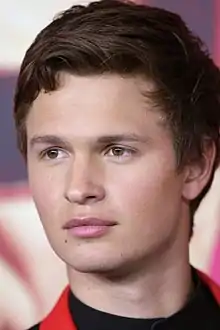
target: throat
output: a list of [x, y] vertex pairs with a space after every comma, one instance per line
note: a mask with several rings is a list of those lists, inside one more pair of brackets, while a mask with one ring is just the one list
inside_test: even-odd
[[124, 281], [120, 278], [115, 279], [87, 274], [79, 274], [79, 276], [75, 276], [70, 280], [73, 296], [84, 304], [102, 312], [127, 318], [144, 319], [158, 319], [168, 317], [180, 310], [187, 302], [193, 294], [194, 288], [190, 266], [189, 271], [185, 270], [185, 275], [182, 269], [181, 277], [174, 273], [175, 276], [171, 276], [169, 272], [165, 273], [161, 276], [161, 274], [149, 274], [133, 281]]

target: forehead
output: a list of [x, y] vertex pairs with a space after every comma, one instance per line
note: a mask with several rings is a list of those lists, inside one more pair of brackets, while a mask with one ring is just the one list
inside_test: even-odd
[[34, 101], [27, 118], [27, 133], [41, 133], [54, 134], [54, 130], [58, 133], [70, 132], [78, 135], [85, 134], [93, 134], [97, 132], [105, 134], [108, 129], [115, 129], [117, 134], [122, 130], [126, 129], [131, 130], [141, 130], [152, 129], [164, 123], [163, 115], [153, 107], [151, 100], [144, 95], [145, 91], [149, 92], [153, 90], [153, 84], [139, 77], [123, 77], [116, 75], [107, 75], [83, 77], [67, 74], [62, 74], [60, 78], [60, 85], [57, 90], [47, 93], [41, 91], [36, 100]]

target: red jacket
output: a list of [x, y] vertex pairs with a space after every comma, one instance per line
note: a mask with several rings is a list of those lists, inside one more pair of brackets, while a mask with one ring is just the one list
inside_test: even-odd
[[[70, 288], [67, 286], [54, 308], [45, 319], [44, 319], [40, 325], [40, 330], [62, 329], [69, 330], [77, 330], [72, 320], [68, 306], [68, 296]], [[200, 272], [198, 272], [201, 279], [204, 282], [208, 285], [212, 293], [219, 305], [220, 305], [220, 287], [216, 284], [206, 275]]]

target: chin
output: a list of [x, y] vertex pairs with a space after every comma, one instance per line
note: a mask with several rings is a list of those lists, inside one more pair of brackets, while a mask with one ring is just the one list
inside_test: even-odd
[[70, 269], [72, 269], [78, 272], [84, 273], [97, 274], [108, 274], [113, 272], [121, 266], [117, 256], [112, 256], [111, 258], [109, 254], [98, 254], [96, 253], [92, 254], [91, 252], [86, 254], [86, 255], [81, 253], [79, 254], [64, 255], [59, 254], [59, 256], [67, 266]]
[[115, 268], [117, 268], [117, 265], [113, 263], [108, 261], [108, 258], [104, 257], [91, 257], [91, 255], [88, 259], [88, 257], [82, 258], [84, 257], [79, 258], [75, 258], [71, 260], [67, 260], [65, 261], [67, 265], [68, 266], [79, 272], [86, 273], [106, 273], [110, 272]]
[[131, 269], [133, 269], [133, 256], [128, 255], [122, 259], [122, 254], [118, 253], [118, 249], [111, 245], [107, 245], [102, 243], [103, 244], [92, 244], [94, 245], [87, 244], [83, 244], [79, 245], [75, 244], [67, 246], [59, 245], [51, 245], [53, 249], [56, 254], [67, 266], [68, 270], [76, 271], [81, 273], [100, 274], [111, 276], [112, 273], [114, 277], [115, 276], [121, 276], [120, 274], [125, 274], [130, 273]]
[[112, 268], [106, 265], [96, 264], [82, 264], [70, 263], [72, 264], [67, 264], [67, 267], [81, 273], [88, 274], [106, 274], [106, 275], [112, 272]]

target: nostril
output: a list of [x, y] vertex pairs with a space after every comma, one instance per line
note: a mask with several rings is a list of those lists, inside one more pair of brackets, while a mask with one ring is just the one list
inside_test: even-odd
[[92, 195], [85, 198], [89, 199], [93, 199], [98, 198], [94, 195]]

